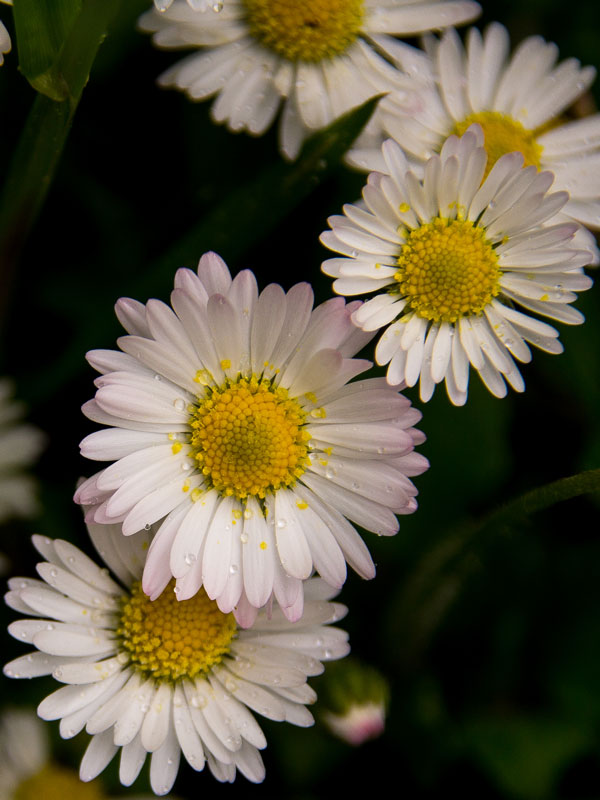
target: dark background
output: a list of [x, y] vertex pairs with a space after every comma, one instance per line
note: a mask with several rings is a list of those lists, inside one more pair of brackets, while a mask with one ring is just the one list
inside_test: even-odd
[[[270, 794], [308, 800], [348, 791], [382, 791], [382, 780], [392, 779], [393, 792], [411, 798], [435, 798], [454, 791], [464, 798], [555, 798], [574, 800], [600, 797], [600, 546], [597, 496], [580, 497], [510, 524], [468, 527], [496, 507], [542, 484], [600, 465], [600, 304], [596, 287], [576, 302], [588, 320], [580, 327], [559, 326], [566, 353], [556, 357], [535, 351], [533, 363], [522, 367], [527, 392], [497, 401], [473, 375], [467, 407], [452, 408], [441, 386], [423, 410], [430, 471], [415, 480], [420, 492], [418, 513], [401, 519], [401, 532], [391, 540], [364, 534], [378, 566], [378, 578], [367, 584], [351, 574], [340, 598], [351, 608], [343, 626], [350, 632], [354, 655], [376, 666], [391, 684], [391, 703], [385, 735], [356, 751], [332, 738], [319, 723], [308, 731], [265, 721], [267, 779], [257, 788], [240, 777], [232, 788], [182, 765], [174, 792], [185, 798], [207, 790], [214, 796]], [[83, 357], [88, 348], [113, 347], [120, 330], [111, 308], [119, 296], [168, 298], [176, 267], [195, 265], [172, 254], [177, 242], [244, 184], [251, 199], [254, 185], [279, 158], [274, 130], [257, 140], [210, 123], [208, 103], [192, 104], [179, 92], [159, 90], [153, 81], [179, 54], [157, 51], [146, 36], [135, 31], [135, 20], [150, 2], [127, 0], [96, 62], [48, 199], [22, 254], [2, 322], [0, 373], [14, 376], [20, 397], [29, 405], [31, 420], [48, 434], [48, 445], [36, 469], [43, 511], [37, 520], [0, 526], [0, 547], [12, 561], [11, 574], [33, 575], [35, 559], [28, 537], [34, 532], [69, 539], [91, 553], [80, 515], [71, 498], [77, 478], [96, 469], [78, 455], [78, 442], [95, 427], [80, 414], [80, 406], [93, 395], [93, 372]], [[328, 216], [358, 197], [365, 177], [339, 166], [257, 244], [242, 213], [227, 216], [225, 227], [206, 235], [194, 260], [217, 243], [232, 272], [252, 267], [262, 287], [273, 279], [287, 288], [299, 280], [312, 281], [319, 301], [331, 295], [330, 281], [318, 272], [327, 253], [317, 241]], [[561, 58], [576, 57], [584, 64], [599, 64], [600, 16], [595, 0], [486, 1], [478, 27], [496, 19], [508, 26], [514, 44], [533, 33], [558, 42]], [[15, 48], [0, 70], [0, 176], [4, 176], [35, 93], [18, 71]], [[54, 687], [50, 678], [17, 683], [1, 678], [0, 690], [6, 702], [35, 706]], [[62, 742], [50, 723], [57, 757], [76, 766], [89, 737]], [[113, 793], [122, 794], [114, 764], [100, 778]], [[24, 650], [4, 636], [5, 661]], [[148, 789], [145, 771], [134, 787], [138, 793]], [[0, 17], [11, 27], [10, 7], [1, 6]], [[2, 608], [3, 625], [16, 615]], [[262, 210], [267, 222], [274, 211], [266, 203]], [[421, 407], [415, 389], [406, 392]]]

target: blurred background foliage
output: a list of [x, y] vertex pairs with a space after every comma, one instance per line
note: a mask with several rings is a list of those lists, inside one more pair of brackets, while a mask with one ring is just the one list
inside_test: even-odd
[[[566, 353], [558, 357], [536, 352], [532, 364], [523, 366], [527, 392], [495, 400], [473, 376], [467, 407], [452, 408], [442, 388], [422, 410], [431, 470], [418, 479], [420, 511], [401, 520], [401, 532], [391, 540], [364, 534], [379, 568], [377, 578], [368, 584], [351, 575], [342, 593], [354, 654], [380, 669], [391, 685], [391, 702], [385, 735], [356, 751], [331, 737], [320, 723], [308, 731], [265, 721], [267, 782], [256, 788], [240, 777], [232, 788], [182, 766], [174, 791], [182, 798], [207, 790], [217, 797], [271, 793], [300, 800], [381, 789], [374, 781], [391, 778], [394, 792], [410, 798], [435, 798], [456, 790], [462, 798], [575, 799], [600, 798], [600, 547], [597, 473], [580, 484], [555, 488], [562, 500], [532, 513], [527, 503], [493, 511], [539, 486], [600, 466], [600, 301], [597, 286], [577, 301], [588, 321], [580, 327], [559, 326]], [[2, 300], [0, 374], [13, 375], [33, 422], [48, 434], [48, 446], [37, 468], [43, 512], [34, 522], [5, 523], [0, 529], [0, 549], [9, 556], [12, 574], [33, 574], [35, 560], [28, 536], [33, 532], [65, 538], [90, 551], [80, 514], [71, 499], [76, 481], [95, 467], [78, 456], [78, 442], [95, 427], [80, 414], [80, 405], [93, 395], [93, 372], [83, 357], [88, 348], [113, 348], [120, 331], [111, 307], [118, 296], [167, 299], [176, 267], [194, 266], [203, 251], [216, 248], [234, 272], [251, 267], [263, 286], [274, 279], [286, 288], [303, 279], [313, 283], [319, 302], [331, 295], [330, 281], [318, 272], [326, 253], [317, 240], [328, 216], [358, 197], [365, 177], [340, 165], [339, 154], [367, 112], [312, 142], [297, 165], [285, 165], [278, 156], [275, 131], [257, 140], [211, 124], [208, 103], [192, 104], [180, 93], [157, 89], [155, 79], [178, 55], [156, 50], [134, 24], [150, 0], [92, 3], [83, 0], [76, 6], [104, 6], [110, 33], [99, 48], [87, 86], [70, 84], [64, 111], [73, 125], [40, 214], [17, 248], [5, 250], [0, 269]], [[600, 64], [600, 14], [596, 0], [488, 0], [478, 26], [496, 19], [508, 26], [514, 44], [533, 33], [558, 42], [561, 58], [575, 57], [585, 64]], [[13, 35], [13, 48], [0, 72], [0, 173], [5, 193], [0, 232], [15, 209], [24, 182], [10, 168], [36, 94], [26, 76], [42, 89], [55, 85], [41, 54], [28, 72], [19, 63], [11, 8], [2, 5], [0, 15]], [[36, 705], [53, 687], [51, 679], [17, 683], [1, 679], [2, 702]], [[65, 763], [77, 764], [88, 737], [62, 742], [51, 724], [56, 753]], [[122, 794], [114, 763], [101, 778], [114, 793]], [[600, 96], [598, 81], [580, 111], [593, 112]], [[5, 661], [24, 651], [5, 635]], [[51, 127], [39, 130], [41, 146], [53, 147]], [[87, 54], [101, 42], [88, 29]], [[77, 57], [78, 35], [65, 59]], [[145, 772], [134, 789], [148, 791]], [[15, 616], [2, 608], [2, 626]], [[416, 390], [406, 392], [420, 408]], [[76, 74], [82, 63], [70, 60]]]

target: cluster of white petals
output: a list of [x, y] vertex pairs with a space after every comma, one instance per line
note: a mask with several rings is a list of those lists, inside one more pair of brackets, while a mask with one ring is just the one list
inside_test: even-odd
[[[423, 179], [413, 172], [399, 145], [391, 139], [383, 144], [386, 174], [372, 172], [363, 191], [364, 207], [345, 205], [344, 215], [329, 218], [331, 230], [322, 234], [321, 242], [341, 256], [324, 261], [322, 270], [335, 278], [334, 291], [347, 295], [378, 293], [352, 314], [355, 322], [368, 332], [387, 327], [375, 349], [378, 364], [388, 364], [388, 381], [413, 386], [419, 381], [421, 400], [430, 400], [436, 384], [444, 380], [451, 401], [458, 406], [466, 402], [470, 364], [474, 367], [489, 390], [499, 398], [506, 394], [506, 381], [518, 392], [525, 386], [514, 359], [527, 363], [531, 358], [529, 343], [552, 354], [563, 351], [555, 329], [533, 315], [545, 316], [571, 325], [583, 322], [583, 315], [571, 306], [578, 292], [589, 288], [592, 282], [581, 269], [592, 261], [591, 251], [577, 249], [573, 242], [578, 225], [556, 217], [569, 198], [565, 191], [548, 193], [554, 181], [553, 173], [523, 166], [523, 156], [516, 152], [500, 157], [482, 184], [487, 159], [481, 128], [474, 124], [462, 138], [451, 136], [445, 142], [439, 155], [432, 156], [425, 166]], [[484, 251], [497, 265], [498, 275], [488, 300], [478, 312], [458, 314], [455, 320], [446, 319], [448, 290], [469, 281], [477, 283], [481, 264], [470, 264], [474, 277], [468, 275], [460, 249], [461, 266], [444, 281], [439, 281], [439, 318], [418, 308], [419, 299], [403, 291], [397, 277], [400, 260], [414, 231], [428, 230], [435, 220], [466, 222], [464, 229], [472, 234], [478, 229]], [[434, 267], [443, 269], [449, 250], [438, 254], [424, 250]], [[438, 275], [430, 277], [422, 260], [419, 278], [424, 285], [438, 281]]]
[[[551, 170], [555, 176], [554, 189], [568, 191], [569, 197], [561, 212], [565, 219], [573, 219], [592, 229], [600, 229], [600, 113], [569, 120], [563, 113], [588, 91], [597, 72], [592, 66], [582, 67], [574, 57], [557, 64], [559, 48], [538, 36], [525, 38], [511, 56], [508, 30], [500, 23], [492, 23], [482, 35], [476, 28], [468, 30], [465, 47], [454, 29], [447, 30], [440, 40], [428, 38], [424, 52], [398, 42], [390, 52], [399, 68], [411, 75], [414, 84], [412, 92], [391, 92], [380, 104], [365, 134], [361, 136], [349, 154], [349, 162], [368, 171], [386, 171], [381, 149], [382, 142], [390, 136], [401, 145], [412, 170], [421, 177], [428, 159], [440, 151], [446, 138], [474, 116], [488, 121], [490, 151], [518, 149], [521, 139], [525, 157], [530, 152], [542, 170]], [[593, 248], [595, 264], [599, 260], [594, 238], [585, 228], [578, 233], [584, 247]]]

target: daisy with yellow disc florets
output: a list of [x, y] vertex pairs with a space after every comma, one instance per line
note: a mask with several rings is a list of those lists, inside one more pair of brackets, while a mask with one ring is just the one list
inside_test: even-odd
[[306, 706], [317, 698], [305, 679], [324, 670], [321, 661], [339, 658], [348, 653], [347, 634], [328, 625], [344, 616], [346, 608], [329, 600], [334, 592], [319, 578], [306, 581], [303, 621], [292, 625], [277, 607], [259, 613], [251, 630], [240, 630], [232, 614], [225, 614], [201, 591], [185, 602], [178, 602], [171, 590], [152, 602], [143, 592], [140, 580], [150, 532], [126, 540], [115, 526], [89, 525], [90, 534], [99, 552], [120, 582], [69, 542], [35, 536], [32, 541], [45, 560], [36, 566], [42, 581], [16, 577], [9, 582], [7, 605], [28, 616], [9, 625], [12, 636], [34, 646], [33, 651], [5, 665], [4, 672], [8, 677], [25, 679], [49, 674], [64, 685], [42, 700], [37, 713], [45, 720], [60, 719], [60, 736], [70, 739], [84, 728], [92, 737], [81, 764], [80, 777], [86, 782], [97, 776], [120, 750], [120, 781], [129, 786], [136, 778], [150, 752], [150, 783], [155, 794], [167, 794], [178, 773], [181, 752], [193, 770], [201, 771], [206, 763], [217, 780], [233, 782], [237, 769], [250, 781], [261, 782], [265, 774], [260, 752], [266, 745], [264, 734], [249, 709], [265, 717], [302, 726], [312, 725], [313, 719]]
[[392, 139], [382, 145], [387, 174], [371, 173], [362, 194], [366, 208], [347, 204], [343, 215], [328, 219], [332, 230], [321, 234], [322, 243], [341, 255], [323, 262], [322, 271], [336, 278], [333, 288], [342, 295], [378, 293], [353, 313], [354, 322], [368, 332], [387, 326], [376, 347], [376, 362], [389, 365], [387, 375], [390, 383], [406, 382], [410, 387], [420, 381], [421, 400], [430, 400], [436, 384], [444, 380], [451, 401], [458, 406], [466, 402], [470, 364], [475, 368], [490, 391], [499, 398], [506, 394], [506, 380], [516, 391], [523, 391], [524, 382], [514, 360], [530, 361], [529, 343], [553, 354], [563, 351], [555, 329], [535, 316], [540, 315], [570, 324], [583, 322], [582, 314], [570, 306], [578, 291], [588, 289], [592, 282], [581, 270], [592, 258], [590, 251], [577, 249], [572, 242], [578, 224], [558, 221], [556, 216], [568, 200], [567, 192], [548, 193], [555, 177], [549, 172], [539, 172], [535, 166], [523, 167], [523, 156], [516, 152], [499, 157], [484, 181], [487, 159], [481, 127], [474, 124], [462, 138], [451, 136], [425, 166], [423, 181], [411, 170], [401, 149]]
[[381, 378], [348, 382], [371, 366], [371, 362], [351, 357], [373, 336], [358, 330], [349, 319], [361, 303], [335, 298], [313, 309], [313, 292], [308, 284], [297, 284], [287, 293], [273, 283], [259, 294], [253, 274], [245, 270], [232, 279], [224, 262], [213, 253], [202, 257], [197, 274], [184, 269], [177, 272], [171, 307], [155, 299], [144, 304], [124, 299], [117, 303], [117, 315], [129, 334], [118, 341], [122, 352], [93, 351], [87, 357], [99, 372], [96, 397], [82, 408], [89, 418], [110, 427], [86, 437], [81, 446], [84, 457], [115, 462], [80, 486], [76, 501], [94, 506], [87, 518], [102, 524], [120, 522], [126, 537], [160, 522], [149, 551], [142, 584], [151, 599], [159, 595], [174, 576], [179, 599], [192, 597], [202, 586], [223, 612], [234, 610], [241, 624], [250, 624], [257, 610], [274, 596], [291, 620], [302, 615], [303, 582], [316, 569], [329, 584], [339, 588], [346, 578], [346, 561], [365, 579], [374, 576], [374, 565], [360, 536], [348, 520], [384, 536], [398, 532], [397, 514], [410, 514], [416, 509], [416, 490], [409, 478], [426, 470], [427, 461], [412, 450], [425, 438], [413, 427], [422, 415]]
[[[386, 170], [381, 151], [381, 143], [390, 136], [401, 145], [412, 169], [421, 177], [428, 159], [440, 151], [448, 135], [462, 135], [473, 122], [482, 126], [487, 157], [486, 176], [500, 156], [513, 151], [521, 151], [526, 166], [532, 165], [541, 170], [551, 170], [555, 176], [554, 190], [566, 190], [570, 195], [561, 212], [565, 219], [573, 219], [592, 229], [600, 229], [600, 114], [569, 120], [563, 113], [588, 90], [597, 73], [592, 66], [582, 67], [576, 59], [568, 59], [557, 65], [558, 47], [536, 35], [525, 39], [510, 57], [509, 34], [504, 26], [494, 22], [482, 34], [476, 29], [469, 29], [465, 50], [455, 30], [448, 30], [439, 41], [432, 37], [426, 41], [427, 54], [398, 43], [394, 49], [395, 62], [414, 77], [420, 91], [413, 91], [408, 106], [404, 94], [390, 93], [379, 106], [365, 136], [360, 139], [348, 158], [352, 164], [368, 170]], [[577, 233], [582, 245], [594, 251], [594, 263], [599, 259], [594, 238], [584, 228]]]
[[307, 133], [325, 126], [351, 108], [380, 93], [406, 86], [405, 78], [389, 61], [388, 50], [394, 41], [391, 36], [411, 35], [466, 22], [477, 17], [479, 4], [466, 0], [309, 0], [228, 0], [221, 12], [195, 12], [181, 0], [176, 0], [164, 13], [149, 12], [140, 19], [141, 29], [154, 33], [154, 44], [168, 48], [202, 48], [202, 52], [194, 54], [167, 71], [160, 79], [160, 84], [184, 90], [192, 100], [201, 100], [217, 95], [211, 113], [215, 121], [226, 123], [231, 130], [260, 135], [270, 126], [283, 102], [280, 132], [280, 147], [286, 156], [295, 158]]

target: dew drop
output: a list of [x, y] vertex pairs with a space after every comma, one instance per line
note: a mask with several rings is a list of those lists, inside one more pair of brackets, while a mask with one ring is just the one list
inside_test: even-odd
[[216, 2], [213, 2], [212, 6], [212, 10], [216, 13], [218, 13], [222, 11], [224, 4], [223, 0], [216, 0]]
[[46, 626], [46, 630], [52, 631], [56, 627], [52, 624], [50, 623]]
[[244, 520], [245, 519], [251, 519], [254, 515], [253, 511], [250, 509], [246, 508], [243, 513]]
[[276, 527], [280, 529], [284, 528], [287, 524], [287, 520], [284, 518], [279, 518], [276, 523]]
[[249, 538], [247, 534], [246, 533], [242, 533], [240, 536], [240, 541], [244, 544], [246, 544], [248, 542]]
[[49, 573], [52, 578], [56, 578], [58, 574], [58, 573], [57, 569], [54, 568], [50, 570], [50, 573]]
[[196, 560], [196, 555], [193, 553], [187, 553], [184, 558], [185, 563], [189, 566], [193, 564]]
[[239, 566], [236, 564], [231, 564], [229, 570], [230, 574], [237, 574], [237, 573], [239, 570]]
[[144, 530], [147, 531], [149, 531], [151, 529], [151, 525], [150, 523], [146, 523], [144, 526]]
[[180, 398], [177, 398], [173, 403], [174, 406], [176, 410], [180, 411], [184, 411], [186, 407], [186, 403], [184, 399]]

